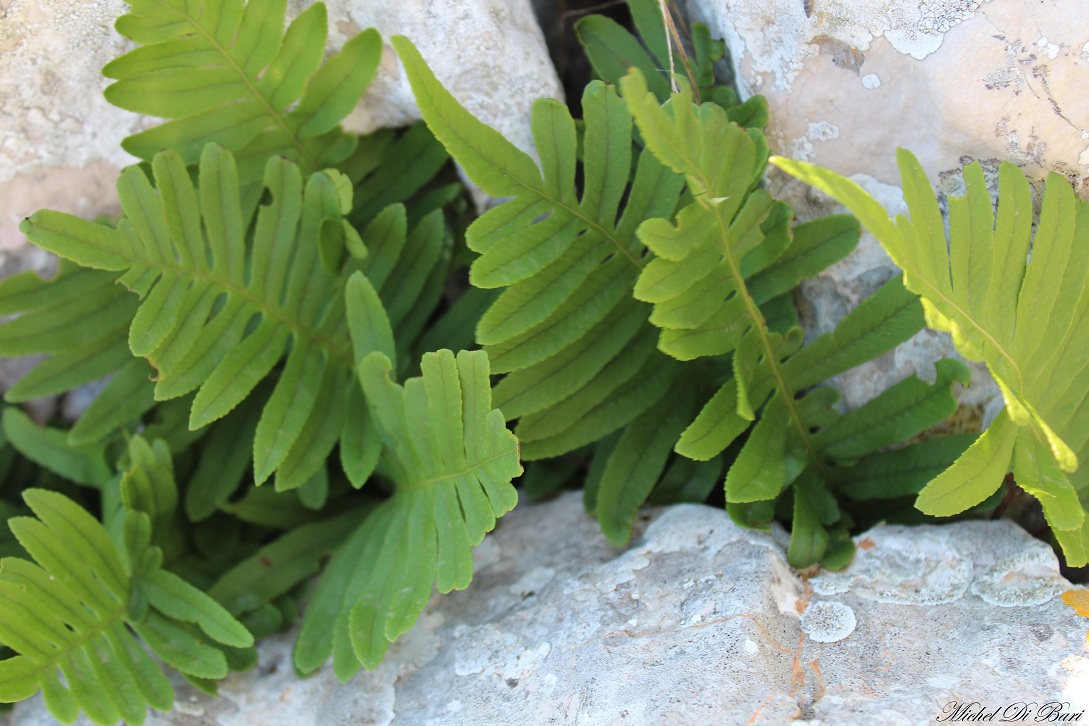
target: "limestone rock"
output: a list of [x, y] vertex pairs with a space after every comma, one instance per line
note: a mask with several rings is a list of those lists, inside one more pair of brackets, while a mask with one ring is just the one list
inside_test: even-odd
[[[763, 94], [770, 104], [769, 142], [776, 153], [820, 164], [859, 181], [896, 212], [902, 203], [894, 154], [898, 146], [913, 150], [934, 185], [946, 194], [957, 191], [961, 166], [977, 159], [993, 170], [1001, 160], [1013, 161], [1037, 178], [1052, 170], [1067, 175], [1083, 198], [1089, 198], [1089, 7], [1083, 0], [1051, 0], [1042, 3], [1007, 0], [685, 0], [689, 14], [708, 23], [715, 34], [725, 38], [742, 95]], [[812, 332], [823, 332], [848, 309], [896, 271], [869, 234], [852, 257], [804, 286]], [[857, 405], [896, 380], [916, 371], [926, 376], [932, 361], [953, 349], [946, 339], [927, 332], [895, 355], [848, 375], [844, 381], [848, 405]], [[980, 367], [972, 373], [978, 384], [961, 396], [970, 419], [997, 413], [995, 389]], [[772, 177], [772, 189], [795, 203], [802, 219], [833, 209], [799, 184]]]
[[[774, 724], [818, 720], [823, 724], [932, 724], [954, 702], [1001, 708], [1017, 702], [1065, 702], [1065, 714], [1089, 708], [1089, 622], [1062, 603], [1057, 593], [1072, 586], [1059, 575], [1052, 551], [1009, 522], [970, 522], [941, 527], [877, 527], [858, 538], [859, 554], [844, 572], [801, 576], [786, 565], [780, 529], [769, 534], [740, 529], [719, 509], [693, 504], [651, 511], [638, 522], [632, 546], [622, 552], [608, 545], [582, 507], [578, 492], [549, 502], [517, 507], [475, 553], [476, 575], [469, 590], [433, 599], [417, 626], [393, 646], [382, 666], [340, 686], [327, 667], [304, 681], [292, 674], [289, 638], [274, 638], [260, 645], [260, 666], [223, 682], [218, 701], [179, 684], [177, 711], [148, 721], [152, 724], [470, 724]], [[38, 697], [15, 710], [14, 726], [51, 723]]]
[[[45, 206], [89, 217], [118, 212], [114, 183], [119, 169], [135, 160], [120, 149], [121, 139], [156, 122], [113, 107], [101, 95], [109, 81], [100, 75], [101, 67], [130, 47], [113, 29], [113, 22], [129, 8], [125, 0], [7, 0], [0, 9], [0, 249], [16, 248], [26, 244], [17, 228], [21, 218]], [[338, 48], [361, 28], [377, 27], [386, 39], [399, 32], [413, 38], [439, 78], [468, 108], [524, 148], [530, 149], [529, 108], [538, 96], [558, 96], [561, 90], [528, 0], [403, 0], [386, 4], [363, 0], [327, 0], [330, 22], [330, 51]], [[420, 117], [391, 47], [387, 46], [377, 80], [347, 124], [354, 132], [407, 124]], [[288, 13], [292, 16], [313, 3], [309, 0], [292, 0]]]

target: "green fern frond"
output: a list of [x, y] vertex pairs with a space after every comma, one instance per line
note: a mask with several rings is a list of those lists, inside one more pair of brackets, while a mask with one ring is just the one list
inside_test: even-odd
[[70, 444], [67, 432], [60, 429], [39, 426], [32, 421], [28, 415], [15, 407], [5, 407], [2, 416], [2, 430], [6, 441], [29, 460], [67, 480], [88, 487], [101, 488], [114, 476], [102, 444], [76, 447]]
[[[698, 460], [712, 459], [749, 431], [725, 477], [726, 501], [735, 505], [776, 500], [789, 489], [794, 503], [791, 562], [802, 567], [825, 557], [842, 560], [847, 532], [834, 496], [836, 471], [885, 446], [910, 438], [945, 418], [957, 407], [950, 390], [954, 382], [967, 384], [967, 369], [952, 362], [941, 362], [933, 387], [913, 378], [888, 391], [869, 405], [841, 417], [833, 408], [838, 392], [815, 385], [878, 356], [910, 337], [922, 327], [922, 310], [916, 297], [894, 280], [857, 307], [834, 331], [803, 347], [800, 328], [773, 331], [761, 308], [852, 250], [858, 239], [858, 223], [846, 216], [830, 217], [795, 228], [794, 239], [765, 235], [769, 219], [789, 216], [762, 190], [751, 191], [763, 172], [768, 146], [759, 131], [738, 127], [723, 109], [712, 104], [694, 105], [685, 89], [661, 106], [637, 70], [623, 78], [620, 87], [649, 150], [685, 179], [694, 199], [674, 219], [648, 220], [638, 227], [638, 237], [654, 255], [641, 272], [633, 294], [655, 306], [650, 319], [661, 331], [658, 347], [682, 359], [730, 354], [733, 374], [680, 436], [675, 451]], [[603, 479], [597, 501], [631, 496], [632, 482]], [[633, 506], [610, 526], [630, 528]]]
[[[0, 641], [19, 654], [0, 663], [0, 702], [20, 701], [41, 690], [50, 712], [62, 722], [73, 722], [81, 709], [97, 724], [143, 723], [148, 705], [163, 712], [172, 708], [173, 688], [128, 627], [132, 627], [152, 651], [166, 662], [192, 675], [216, 679], [227, 674], [226, 661], [214, 643], [242, 647], [253, 645], [249, 632], [209, 597], [158, 566], [161, 554], [149, 545], [150, 523], [146, 515], [130, 511], [126, 518], [129, 550], [123, 558], [100, 523], [71, 500], [55, 492], [32, 489], [23, 494], [37, 518], [19, 517], [9, 521], [10, 528], [35, 561], [6, 557], [0, 564]], [[203, 635], [180, 637], [184, 622], [196, 624]], [[143, 593], [143, 608], [132, 595], [137, 589]], [[78, 561], [67, 554], [75, 547], [82, 554]]]
[[394, 496], [377, 505], [335, 555], [309, 603], [296, 647], [295, 664], [305, 673], [320, 666], [332, 652], [336, 676], [345, 681], [362, 666], [373, 669], [381, 660], [389, 644], [413, 625], [436, 587], [443, 593], [469, 586], [472, 575], [471, 550], [518, 501], [511, 480], [522, 473], [516, 438], [505, 428], [503, 414], [492, 406], [487, 355], [480, 351], [455, 354], [447, 350], [426, 354], [421, 361], [422, 376], [398, 385], [389, 378], [393, 362], [379, 349], [364, 358], [358, 372], [375, 425], [387, 452], [381, 472], [393, 482]]
[[999, 200], [996, 214], [979, 164], [965, 166], [966, 196], [949, 199], [949, 236], [948, 240], [937, 203], [918, 161], [904, 149], [897, 156], [911, 219], [900, 214], [893, 222], [882, 207], [854, 182], [806, 163], [776, 158], [775, 165], [828, 193], [853, 210], [877, 237], [904, 274], [904, 284], [922, 297], [929, 327], [950, 333], [959, 352], [969, 359], [985, 362], [1004, 395], [1006, 409], [953, 465], [920, 493], [917, 506], [929, 515], [950, 516], [976, 505], [997, 490], [1011, 467], [1020, 486], [1038, 498], [1072, 566], [1089, 562], [1089, 467], [1078, 465], [1089, 457], [1089, 407], [1084, 404], [1089, 387], [1089, 369], [1084, 362], [1089, 345], [1089, 204], [1077, 199], [1067, 181], [1056, 173], [1047, 178], [1039, 223], [1033, 236], [1031, 190], [1022, 172], [1005, 162], [999, 170]]
[[[350, 188], [337, 172], [319, 173], [304, 181], [298, 166], [278, 156], [269, 161], [264, 182], [273, 199], [258, 212], [250, 246], [242, 244], [251, 221], [243, 215], [233, 155], [221, 147], [209, 144], [201, 159], [198, 188], [193, 187], [181, 156], [163, 151], [153, 162], [156, 189], [138, 166], [124, 171], [118, 186], [126, 216], [115, 229], [51, 211], [37, 212], [21, 228], [34, 243], [82, 265], [125, 273], [120, 281], [144, 298], [129, 327], [129, 345], [133, 354], [146, 357], [156, 369], [155, 399], [164, 401], [196, 390], [188, 426], [196, 430], [223, 416], [248, 396], [289, 349], [287, 364], [263, 412], [254, 440], [255, 472], [258, 483], [280, 468], [289, 467], [276, 481], [281, 488], [293, 488], [306, 480], [316, 467], [298, 467], [297, 462], [318, 450], [321, 461], [336, 442], [343, 413], [336, 405], [316, 412], [317, 401], [346, 386], [354, 363], [347, 341], [342, 294], [343, 278], [323, 270], [318, 248], [331, 237], [363, 252], [358, 235], [341, 217], [350, 209]], [[322, 433], [304, 437], [315, 426]]]
[[220, 143], [236, 154], [242, 187], [260, 181], [268, 158], [281, 155], [297, 163], [306, 175], [346, 160], [355, 149], [356, 139], [338, 128], [371, 82], [379, 62], [382, 45], [379, 33], [370, 29], [350, 39], [338, 53], [323, 63], [328, 21], [324, 3], [313, 3], [284, 30], [287, 0], [225, 0], [196, 3], [185, 0], [130, 0], [131, 12], [117, 20], [117, 31], [141, 46], [107, 64], [102, 73], [117, 81], [106, 89], [106, 99], [121, 108], [172, 120], [126, 139], [123, 148], [146, 161], [163, 149], [175, 150], [186, 165], [197, 163], [207, 142]]
[[[484, 344], [495, 372], [508, 374], [495, 388], [496, 403], [509, 419], [520, 419], [516, 430], [526, 460], [555, 456], [580, 447], [628, 424], [665, 396], [680, 367], [655, 351], [648, 309], [629, 295], [644, 261], [633, 231], [646, 218], [671, 214], [679, 198], [682, 180], [662, 167], [652, 154], [640, 154], [631, 180], [633, 149], [631, 116], [613, 88], [597, 81], [589, 85], [583, 98], [585, 129], [579, 155], [576, 125], [563, 103], [545, 99], [535, 103], [532, 124], [542, 166], [473, 117], [438, 83], [418, 52], [405, 38], [397, 37], [395, 41], [427, 124], [474, 181], [493, 197], [514, 196], [475, 221], [467, 232], [467, 245], [480, 254], [471, 267], [471, 282], [480, 288], [506, 287], [482, 317], [476, 332], [477, 342]], [[577, 167], [582, 161], [583, 183], [576, 187]]]

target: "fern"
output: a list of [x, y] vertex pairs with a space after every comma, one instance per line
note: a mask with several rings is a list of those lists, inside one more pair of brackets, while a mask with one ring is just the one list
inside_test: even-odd
[[394, 494], [373, 509], [335, 555], [320, 582], [307, 609], [295, 651], [295, 666], [304, 673], [317, 669], [332, 654], [336, 676], [345, 681], [362, 666], [375, 668], [391, 642], [410, 628], [423, 610], [435, 585], [443, 593], [467, 587], [472, 577], [471, 550], [495, 525], [496, 519], [514, 507], [518, 496], [509, 482], [521, 473], [517, 440], [506, 430], [502, 413], [492, 408], [487, 355], [481, 352], [460, 352], [456, 358], [448, 349], [423, 356], [422, 375], [400, 386], [387, 377], [393, 366], [386, 350], [378, 349], [365, 357], [358, 371], [376, 426], [388, 453], [382, 472], [393, 482]]
[[121, 108], [172, 120], [126, 139], [122, 146], [133, 155], [150, 161], [162, 148], [175, 151], [186, 165], [197, 163], [207, 143], [220, 143], [236, 154], [240, 182], [243, 187], [261, 182], [267, 159], [280, 155], [297, 163], [306, 176], [346, 160], [356, 147], [357, 139], [337, 128], [371, 82], [379, 62], [382, 45], [378, 32], [370, 29], [350, 39], [338, 53], [322, 64], [328, 24], [324, 3], [313, 3], [284, 30], [287, 0], [199, 0], [129, 0], [133, 11], [117, 20], [117, 31], [141, 46], [106, 65], [103, 74], [117, 80], [106, 89], [106, 99]]
[[918, 160], [903, 149], [898, 154], [904, 192], [911, 216], [890, 220], [883, 208], [856, 184], [833, 173], [802, 162], [775, 159], [777, 166], [826, 192], [852, 209], [875, 235], [904, 273], [904, 284], [922, 297], [929, 326], [950, 333], [958, 351], [971, 360], [984, 361], [1003, 393], [1006, 408], [977, 441], [921, 492], [916, 506], [930, 515], [949, 516], [974, 506], [996, 491], [1011, 467], [1019, 485], [1039, 500], [1071, 566], [1089, 563], [1089, 468], [1078, 465], [1089, 456], [1089, 408], [1084, 405], [1089, 382], [1084, 352], [1089, 348], [1089, 287], [1085, 281], [1089, 262], [1089, 204], [1078, 200], [1064, 178], [1054, 173], [1047, 178], [1039, 223], [1033, 237], [1031, 192], [1025, 177], [1009, 162], [999, 171], [999, 199], [996, 216], [979, 164], [965, 167], [966, 196], [949, 199], [949, 240], [938, 207]]
[[[44, 490], [27, 490], [23, 496], [37, 518], [21, 517], [9, 520], [9, 527], [35, 561], [6, 557], [0, 564], [0, 641], [17, 651], [16, 656], [0, 662], [0, 701], [12, 703], [41, 691], [51, 712], [64, 722], [73, 722], [81, 708], [95, 723], [143, 723], [147, 706], [166, 712], [173, 704], [172, 686], [126, 626], [130, 626], [160, 659], [191, 676], [216, 679], [227, 674], [226, 659], [214, 643], [245, 648], [253, 643], [251, 634], [208, 596], [158, 566], [162, 552], [149, 544], [150, 522], [146, 514], [132, 509], [125, 517], [125, 550], [118, 551], [99, 522], [65, 496]], [[71, 547], [78, 547], [82, 558], [78, 561], [65, 555]], [[190, 622], [201, 628], [197, 635], [187, 626]]]
[[[543, 174], [529, 157], [470, 115], [441, 87], [407, 39], [396, 37], [393, 42], [400, 53], [427, 123], [476, 183], [494, 197], [511, 196], [515, 199], [486, 213], [468, 228], [466, 242], [479, 256], [471, 265], [470, 280], [476, 287], [506, 287], [480, 320], [475, 336], [489, 354], [494, 372], [509, 374], [496, 386], [496, 401], [508, 419], [520, 419], [517, 429], [524, 459], [538, 459], [571, 451], [627, 424], [665, 395], [680, 368], [655, 353], [645, 308], [630, 297], [630, 288], [643, 264], [633, 230], [646, 217], [670, 214], [680, 195], [681, 180], [661, 167], [651, 154], [641, 155], [629, 189], [629, 174], [632, 167], [631, 117], [613, 89], [599, 82], [589, 84], [583, 99], [585, 122], [582, 159], [585, 178], [580, 196], [575, 186], [577, 137], [575, 124], [564, 106], [548, 99], [535, 103], [533, 122], [536, 141], [542, 153]], [[628, 200], [618, 221], [623, 196]]]
[[[859, 308], [836, 332], [799, 351], [801, 336], [790, 311], [777, 331], [769, 326], [763, 309], [782, 317], [786, 295], [803, 279], [846, 255], [858, 241], [858, 223], [839, 216], [789, 229], [790, 210], [756, 187], [768, 156], [763, 134], [731, 122], [729, 111], [711, 102], [696, 108], [685, 90], [661, 106], [637, 69], [621, 80], [622, 101], [609, 86], [592, 82], [584, 96], [585, 132], [581, 144], [585, 178], [580, 195], [576, 186], [576, 135], [574, 123], [559, 104], [540, 100], [534, 108], [534, 131], [542, 168], [467, 113], [436, 81], [410, 42], [394, 38], [426, 120], [438, 138], [487, 193], [514, 199], [482, 216], [468, 231], [467, 244], [480, 254], [470, 270], [474, 285], [507, 287], [482, 319], [476, 335], [505, 377], [496, 385], [496, 399], [508, 419], [519, 419], [516, 430], [528, 460], [563, 454], [621, 429], [619, 437], [594, 455], [608, 460], [587, 490], [587, 503], [613, 543], [626, 542], [637, 507], [650, 496], [673, 451], [702, 461], [715, 458], [752, 425], [757, 409], [766, 410], [726, 475], [727, 500], [736, 504], [776, 500], [797, 478], [808, 495], [795, 497], [795, 522], [820, 541], [791, 555], [796, 564], [817, 561], [827, 548], [825, 526], [841, 521], [829, 488], [834, 486], [831, 467], [853, 464], [860, 456], [914, 435], [944, 418], [956, 404], [949, 393], [953, 381], [967, 382], [963, 367], [945, 376], [920, 400], [916, 392], [891, 401], [904, 409], [897, 431], [871, 431], [851, 456], [823, 452], [810, 429], [822, 429], [836, 419], [832, 389], [806, 389], [887, 351], [922, 328], [922, 315], [916, 297], [894, 283]], [[631, 166], [633, 118], [647, 147], [639, 156], [624, 212], [617, 217]], [[731, 379], [699, 411], [708, 370]], [[675, 362], [710, 357], [700, 376]], [[830, 501], [822, 523], [815, 522], [816, 499]], [[844, 526], [838, 527], [841, 546], [849, 547]]]
[[[439, 289], [426, 284], [444, 273], [448, 253], [441, 217], [432, 212], [409, 231], [403, 208], [391, 206], [363, 230], [373, 248], [369, 256], [357, 231], [341, 217], [351, 210], [349, 181], [336, 171], [321, 172], [304, 181], [297, 165], [277, 157], [269, 162], [264, 183], [272, 197], [252, 221], [241, 212], [239, 187], [231, 153], [210, 144], [202, 158], [198, 188], [192, 187], [180, 156], [164, 151], [153, 162], [156, 189], [137, 166], [125, 171], [119, 186], [126, 215], [116, 229], [45, 210], [24, 221], [23, 231], [38, 245], [87, 266], [126, 272], [121, 281], [144, 298], [130, 325], [128, 337], [132, 353], [146, 357], [156, 371], [154, 399], [166, 400], [194, 392], [188, 427], [196, 430], [220, 418], [245, 399], [287, 353], [286, 363], [257, 423], [254, 438], [254, 471], [259, 484], [275, 472], [278, 490], [297, 488], [316, 472], [338, 440], [357, 437], [365, 427], [365, 408], [349, 409], [339, 391], [348, 390], [354, 364], [344, 300], [344, 284], [352, 270], [365, 270], [387, 295], [394, 326], [409, 328], [402, 340], [412, 342], [437, 303]], [[373, 464], [355, 458], [360, 448], [352, 444], [340, 447], [348, 473], [359, 487]], [[131, 375], [123, 372], [110, 385], [147, 382], [138, 366]], [[136, 411], [125, 410], [94, 429], [99, 433]], [[252, 247], [238, 244], [252, 224]]]
[[[20, 402], [64, 392], [95, 380], [115, 371], [131, 359], [126, 340], [127, 326], [137, 310], [137, 302], [114, 284], [117, 276], [62, 261], [52, 285], [31, 270], [0, 281], [0, 313], [6, 316], [21, 312], [20, 317], [0, 325], [0, 355], [13, 356], [51, 354], [51, 359], [38, 366], [6, 392], [5, 397], [9, 402]], [[77, 299], [84, 302], [78, 306], [65, 303]]]
[[157, 155], [153, 165], [157, 191], [138, 167], [127, 169], [118, 185], [126, 216], [115, 229], [51, 211], [39, 212], [23, 223], [23, 231], [35, 244], [89, 267], [126, 272], [120, 280], [144, 299], [129, 328], [129, 346], [135, 355], [146, 356], [158, 372], [154, 396], [160, 401], [196, 391], [189, 424], [195, 430], [223, 416], [244, 399], [290, 348], [287, 366], [265, 409], [254, 439], [255, 471], [258, 483], [285, 466], [277, 482], [282, 489], [298, 486], [313, 472], [310, 452], [317, 448], [322, 460], [338, 437], [344, 411], [314, 411], [323, 389], [343, 388], [352, 365], [337, 278], [323, 269], [318, 248], [331, 242], [363, 249], [357, 233], [341, 219], [350, 208], [345, 181], [334, 172], [315, 174], [305, 182], [297, 166], [277, 157], [269, 162], [264, 182], [273, 198], [257, 215], [252, 247], [247, 251], [238, 242], [251, 223], [242, 214], [236, 170], [232, 156], [220, 146], [208, 145], [201, 160], [199, 189], [193, 188], [181, 157], [170, 151]]

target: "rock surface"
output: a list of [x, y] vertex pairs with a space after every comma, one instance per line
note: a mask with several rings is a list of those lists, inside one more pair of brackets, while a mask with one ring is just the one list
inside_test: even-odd
[[[276, 638], [262, 644], [259, 668], [224, 681], [217, 701], [179, 685], [176, 712], [149, 720], [153, 724], [484, 724], [779, 724], [791, 722], [913, 724], [933, 723], [953, 701], [993, 708], [1021, 702], [1037, 704], [1027, 722], [1048, 702], [1065, 702], [1064, 714], [1089, 709], [1089, 624], [1056, 596], [1071, 585], [1059, 576], [1052, 551], [1008, 522], [972, 522], [943, 527], [877, 527], [858, 539], [859, 553], [851, 566], [841, 573], [795, 573], [786, 564], [781, 530], [770, 534], [738, 529], [720, 509], [690, 504], [651, 511], [639, 522], [633, 544], [623, 552], [609, 546], [582, 510], [579, 493], [569, 493], [551, 502], [517, 507], [476, 552], [476, 576], [469, 590], [433, 599], [417, 626], [393, 646], [381, 667], [340, 686], [327, 668], [307, 680], [296, 679], [290, 663], [290, 639]], [[39, 698], [18, 706], [12, 724], [22, 726], [50, 723]]]
[[[0, 8], [0, 249], [14, 249], [26, 244], [17, 229], [20, 219], [44, 206], [90, 217], [118, 211], [114, 185], [119, 168], [134, 162], [120, 147], [121, 139], [147, 126], [149, 120], [109, 105], [101, 95], [108, 82], [99, 72], [103, 65], [130, 47], [113, 29], [113, 22], [129, 8], [125, 0], [6, 0]], [[440, 79], [464, 105], [524, 148], [530, 148], [529, 109], [536, 97], [560, 95], [560, 87], [528, 0], [404, 0], [382, 4], [367, 0], [326, 0], [330, 19], [330, 49], [336, 49], [362, 28], [377, 27], [386, 39], [399, 32], [413, 39]], [[377, 79], [347, 125], [360, 133], [382, 126], [402, 126], [420, 117], [391, 47], [387, 47]], [[288, 14], [292, 16], [313, 3], [309, 0], [292, 0]]]
[[[1014, 161], [1037, 179], [1054, 170], [1067, 176], [1084, 199], [1089, 197], [1089, 8], [1083, 0], [1052, 0], [1029, 3], [1011, 0], [685, 0], [691, 16], [708, 22], [715, 34], [726, 39], [742, 95], [763, 94], [770, 104], [769, 140], [775, 153], [820, 164], [859, 181], [895, 212], [902, 204], [894, 153], [899, 146], [914, 151], [934, 185], [946, 193], [958, 193], [960, 168], [968, 161], [979, 160], [992, 171], [1003, 160]], [[895, 271], [874, 239], [866, 235], [856, 254], [805, 285], [813, 332], [822, 332]], [[947, 340], [928, 332], [883, 361], [851, 373], [846, 380], [847, 404], [856, 405], [890, 383], [914, 372], [927, 375], [931, 362], [953, 350]], [[829, 211], [832, 205], [811, 195], [804, 186], [772, 177], [772, 192], [787, 196], [804, 219]], [[968, 419], [997, 414], [996, 390], [984, 373], [973, 378], [981, 382], [961, 396]]]

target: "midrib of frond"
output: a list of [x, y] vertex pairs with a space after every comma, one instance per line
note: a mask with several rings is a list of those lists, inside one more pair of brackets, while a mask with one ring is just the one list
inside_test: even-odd
[[186, 19], [221, 55], [242, 81], [249, 91], [253, 99], [257, 100], [265, 109], [267, 114], [288, 137], [301, 156], [301, 160], [307, 164], [307, 171], [314, 172], [319, 170], [318, 160], [314, 157], [290, 127], [285, 117], [271, 106], [268, 100], [259, 90], [253, 81], [248, 77], [223, 45], [194, 17], [187, 12], [177, 8], [163, 0], [159, 0], [159, 4]]
[[[222, 291], [239, 296], [259, 312], [272, 318], [293, 333], [326, 351], [331, 358], [350, 370], [354, 364], [350, 345], [337, 345], [333, 339], [323, 336], [320, 330], [304, 325], [281, 308], [270, 305], [264, 300], [254, 295], [248, 288], [239, 286], [229, 280], [201, 270], [195, 270], [167, 262], [139, 259], [115, 250], [110, 250], [111, 253], [130, 261], [133, 266], [138, 265], [165, 272], [169, 271], [192, 279], [206, 282], [219, 287]], [[336, 296], [339, 297], [342, 285], [338, 282]]]
[[397, 484], [397, 490], [410, 491], [422, 489], [469, 476], [477, 471], [498, 460], [511, 455], [512, 451], [517, 451], [517, 444], [510, 449], [506, 449], [492, 456], [478, 462], [463, 471], [449, 473], [434, 477], [404, 484]]
[[[757, 332], [766, 361], [799, 440], [803, 442], [811, 463], [821, 474], [823, 481], [829, 481], [830, 474], [800, 413], [793, 394], [790, 389], [774, 348], [770, 340], [766, 321], [748, 290], [745, 280], [740, 271], [739, 261], [735, 257], [729, 244], [728, 231], [729, 225], [722, 215], [720, 204], [711, 205], [719, 231], [723, 252], [732, 278], [754, 328]], [[700, 179], [705, 188], [709, 189], [708, 180]]]
[[[829, 480], [830, 472], [822, 459], [798, 409], [775, 351], [769, 338], [766, 321], [748, 290], [746, 282], [740, 271], [740, 265], [729, 245], [728, 222], [723, 218], [720, 205], [710, 202], [704, 194], [697, 198], [702, 207], [714, 213], [724, 256], [732, 278], [754, 328], [757, 332], [765, 358], [797, 435], [806, 448], [809, 459], [825, 481]], [[703, 189], [709, 190], [713, 188], [711, 180], [703, 174], [698, 163], [689, 156], [680, 145], [673, 143], [669, 139], [671, 151], [684, 162], [686, 175], [694, 177], [699, 181]]]

